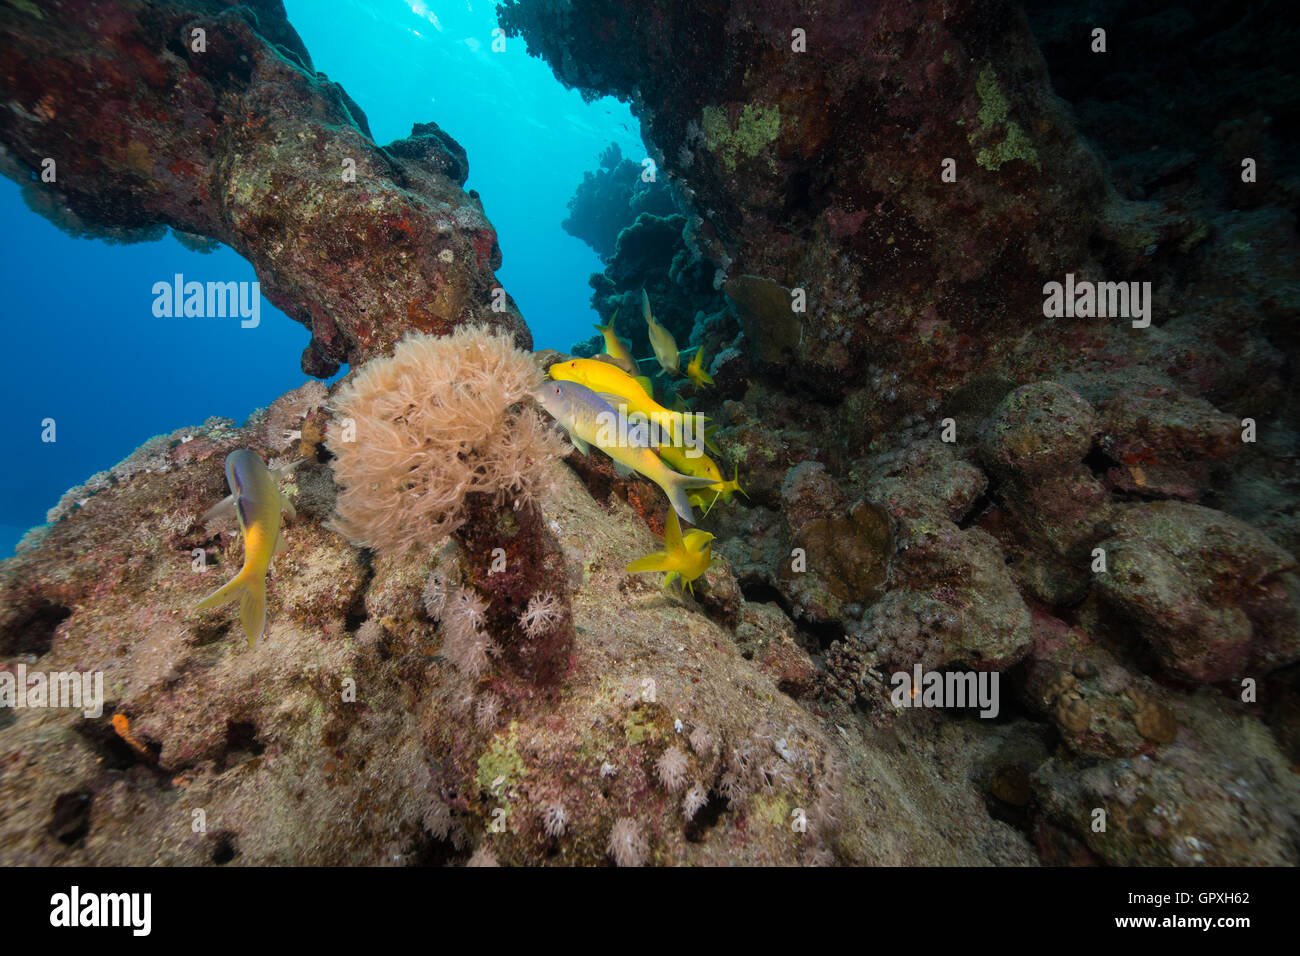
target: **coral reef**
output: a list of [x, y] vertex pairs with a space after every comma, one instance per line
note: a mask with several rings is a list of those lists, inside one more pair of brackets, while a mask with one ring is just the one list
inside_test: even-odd
[[[241, 428], [221, 420], [159, 438], [66, 496], [0, 571], [0, 665], [104, 670], [106, 713], [18, 710], [0, 730], [0, 793], [0, 863], [909, 864], [1300, 865], [1300, 517], [1296, 516], [1300, 265], [1295, 227], [1294, 103], [1276, 77], [1297, 31], [1292, 11], [1257, 51], [1246, 44], [1252, 14], [1216, 0], [1203, 21], [1156, 2], [1119, 43], [1152, 42], [1166, 26], [1193, 51], [1128, 57], [1103, 81], [1070, 32], [1085, 5], [879, 2], [634, 3], [629, 0], [507, 0], [500, 19], [572, 87], [631, 98], [675, 205], [651, 207], [612, 152], [575, 195], [570, 228], [607, 254], [592, 303], [641, 358], [651, 354], [639, 306], [643, 288], [676, 341], [705, 348], [713, 387], [674, 382], [659, 395], [709, 415], [720, 462], [746, 489], [700, 519], [714, 554], [691, 598], [623, 570], [664, 532], [659, 491], [598, 456], [567, 455], [519, 400], [559, 352], [534, 354], [517, 315], [485, 313], [497, 253], [474, 196], [461, 193], [468, 157], [432, 123], [381, 152], [341, 90], [319, 76], [273, 5], [155, 5], [175, 35], [193, 19], [224, 31], [247, 60], [223, 70], [182, 50], [122, 49], [145, 7], [124, 2], [109, 41], [138, 72], [115, 72], [100, 101], [153, 103], [126, 119], [69, 99], [86, 57], [70, 15], [37, 30], [10, 7], [0, 12], [0, 84], [18, 107], [0, 119], [6, 169], [35, 169], [41, 133], [76, 136], [93, 145], [74, 187], [48, 191], [95, 228], [177, 228], [234, 243], [316, 333], [308, 372], [359, 362], [349, 382], [294, 390]], [[196, 520], [221, 492], [220, 461], [234, 447], [305, 460], [288, 491], [299, 507], [269, 589], [271, 639], [250, 653], [222, 623], [186, 617], [204, 571], [231, 563], [240, 549]], [[1150, 284], [1143, 315], [1049, 315], [1046, 289], [1065, 279]], [[916, 671], [994, 689], [986, 720], [896, 689]], [[346, 150], [370, 199], [343, 212], [330, 165]], [[201, 103], [193, 142], [179, 143], [153, 83], [179, 85], [165, 109]], [[247, 165], [213, 165], [211, 192], [184, 163], [238, 149]], [[30, 82], [40, 58], [66, 54], [45, 105]], [[255, 109], [244, 117], [221, 112], [233, 88]], [[1238, 176], [1243, 152], [1259, 154], [1259, 181]], [[160, 193], [157, 156], [183, 164]], [[1230, 56], [1196, 58], [1200, 42], [1226, 44]]]
[[[166, 452], [167, 467], [111, 485], [53, 526], [40, 545], [0, 566], [0, 648], [8, 661], [104, 669], [109, 696], [102, 719], [64, 711], [21, 710], [0, 734], [5, 764], [21, 760], [27, 771], [0, 777], [0, 858], [6, 863], [289, 863], [469, 862], [584, 864], [903, 862], [1027, 863], [1034, 857], [1027, 839], [989, 816], [962, 773], [939, 773], [925, 756], [941, 746], [974, 760], [983, 748], [933, 742], [925, 720], [888, 729], [866, 728], [854, 747], [786, 695], [716, 622], [620, 569], [654, 540], [626, 503], [598, 504], [565, 464], [552, 462], [541, 492], [541, 518], [557, 541], [560, 566], [547, 571], [549, 589], [565, 581], [575, 628], [557, 694], [512, 675], [506, 648], [475, 681], [447, 658], [449, 606], [495, 635], [505, 632], [480, 587], [474, 547], [452, 541], [436, 552], [387, 556], [358, 550], [307, 515], [291, 526], [270, 590], [272, 637], [252, 653], [228, 628], [185, 616], [191, 598], [206, 587], [191, 564], [190, 547], [206, 547], [213, 561], [231, 557], [196, 522], [220, 486], [224, 450], [256, 444], [256, 431], [195, 429], [195, 440]], [[112, 713], [126, 715], [144, 753], [126, 745], [109, 724]], [[202, 441], [205, 452], [180, 462], [179, 451]], [[969, 819], [959, 834], [948, 831], [953, 812]], [[310, 462], [299, 473], [331, 472]], [[200, 810], [207, 829], [192, 826]]]
[[600, 157], [598, 170], [587, 172], [568, 203], [569, 215], [561, 224], [564, 230], [592, 247], [601, 258], [607, 260], [613, 257], [620, 234], [632, 225], [642, 212], [658, 217], [667, 217], [677, 211], [668, 185], [656, 178], [648, 182], [643, 179], [643, 167], [623, 157], [617, 143], [612, 143]]
[[[1107, 194], [1099, 162], [1075, 132], [1061, 103], [1053, 95], [1027, 25], [1010, 3], [993, 12], [968, 3], [940, 6], [899, 2], [822, 4], [814, 13], [790, 2], [724, 3], [703, 13], [688, 3], [663, 4], [651, 12], [623, 0], [513, 0], [501, 6], [501, 23], [550, 63], [560, 81], [583, 90], [633, 98], [662, 172], [681, 181], [683, 195], [703, 220], [691, 230], [699, 248], [733, 279], [746, 274], [807, 293], [790, 362], [780, 373], [835, 396], [863, 383], [868, 360], [950, 385], [997, 358], [989, 342], [1021, 336], [1039, 304], [1042, 276], [1060, 274], [1087, 258], [1086, 238]], [[940, 179], [944, 157], [955, 159], [958, 175], [952, 184]], [[807, 54], [792, 49], [791, 29], [805, 32]], [[998, 309], [979, 306], [995, 287]]]
[[[733, 626], [746, 654], [756, 659], [788, 627], [814, 667], [812, 699], [842, 726], [894, 726], [915, 714], [890, 705], [890, 671], [966, 668], [1001, 675], [1031, 710], [999, 744], [996, 720], [979, 733], [994, 752], [977, 777], [993, 809], [1031, 835], [1043, 861], [1099, 863], [1294, 862], [1299, 802], [1283, 761], [1296, 759], [1296, 491], [1295, 315], [1300, 314], [1294, 131], [1277, 123], [1295, 111], [1283, 50], [1299, 29], [1291, 12], [1254, 48], [1255, 14], [1218, 1], [1193, 15], [1161, 3], [1142, 4], [1141, 17], [1114, 4], [993, 4], [829, 3], [810, 11], [785, 2], [657, 5], [652, 11], [621, 0], [508, 0], [501, 20], [570, 87], [631, 98], [663, 173], [676, 180], [691, 250], [712, 263], [739, 333], [716, 362], [717, 392], [698, 397], [751, 495], [704, 520], [747, 601]], [[1043, 298], [1066, 277], [1151, 289], [1144, 315], [1050, 316]], [[1081, 17], [1129, 25], [1111, 34], [1126, 62], [1101, 72], [1077, 32]], [[892, 534], [850, 561], [849, 502], [887, 513]], [[1260, 757], [1241, 808], [1225, 756], [1237, 738]], [[1100, 805], [1120, 821], [1103, 839], [1092, 830], [1088, 813]], [[1157, 35], [1181, 40], [1150, 59], [1133, 52]], [[874, 566], [888, 570], [879, 585], [847, 587]], [[1254, 157], [1259, 177], [1246, 183], [1242, 157]], [[1256, 688], [1278, 696], [1261, 706]]]

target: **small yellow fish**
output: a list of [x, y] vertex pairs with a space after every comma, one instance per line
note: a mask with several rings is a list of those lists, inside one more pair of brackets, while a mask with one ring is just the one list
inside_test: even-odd
[[673, 446], [665, 446], [660, 449], [662, 459], [680, 473], [709, 479], [714, 482], [707, 490], [689, 492], [688, 499], [693, 505], [704, 508], [706, 515], [718, 501], [728, 502], [736, 491], [748, 497], [738, 483], [738, 465], [736, 465], [732, 480], [727, 481], [714, 461], [705, 454], [694, 455], [681, 448]]
[[671, 375], [681, 375], [680, 362], [680, 354], [673, 335], [655, 320], [652, 314], [648, 295], [643, 288], [642, 293], [643, 315], [648, 327], [648, 337], [656, 358], [664, 372]]
[[738, 485], [738, 464], [733, 473], [733, 480], [716, 482], [709, 490], [701, 492], [693, 492], [688, 495], [688, 499], [692, 504], [703, 508], [706, 516], [715, 504], [720, 500], [725, 503], [729, 502], [734, 492], [738, 492], [748, 498], [747, 493]]
[[[657, 403], [637, 380], [611, 364], [600, 360], [579, 358], [552, 365], [547, 369], [553, 380], [576, 382], [603, 396], [614, 405], [625, 405], [628, 411], [642, 414], [662, 428], [684, 433], [687, 423], [686, 414], [667, 409]], [[691, 424], [693, 428], [701, 427], [705, 419], [701, 417]]]
[[708, 371], [703, 368], [703, 348], [700, 347], [685, 371], [687, 376], [697, 389], [701, 389], [706, 385], [712, 385], [714, 381]]
[[680, 578], [687, 590], [693, 592], [692, 582], [706, 572], [712, 561], [711, 544], [715, 535], [698, 529], [692, 529], [683, 534], [676, 513], [670, 510], [665, 527], [665, 550], [637, 559], [624, 569], [628, 572], [665, 571], [664, 587], [670, 586], [674, 578]]
[[[241, 596], [241, 621], [251, 649], [262, 635], [265, 623], [266, 579], [273, 557], [285, 548], [281, 527], [281, 512], [285, 512], [292, 518], [296, 516], [294, 506], [278, 488], [275, 477], [256, 453], [246, 449], [232, 451], [226, 461], [226, 477], [233, 494], [207, 512], [202, 519], [205, 523], [233, 509], [244, 537], [244, 562], [241, 571], [225, 585], [196, 605], [193, 610], [217, 607]], [[282, 475], [296, 466], [296, 462], [276, 472]]]
[[706, 478], [714, 482], [721, 482], [724, 477], [716, 464], [709, 456], [676, 446], [665, 446], [659, 449], [661, 457], [672, 467], [682, 473], [695, 477]]
[[639, 375], [639, 369], [626, 343], [615, 333], [615, 321], [617, 317], [617, 309], [607, 325], [594, 325], [595, 329], [601, 333], [605, 344], [605, 353], [623, 370], [634, 376]]

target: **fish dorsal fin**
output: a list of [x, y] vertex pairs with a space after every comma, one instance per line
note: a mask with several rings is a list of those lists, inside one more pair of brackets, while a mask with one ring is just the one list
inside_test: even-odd
[[684, 547], [680, 523], [675, 510], [670, 508], [665, 528], [665, 548], [668, 554], [680, 553]]
[[604, 401], [616, 409], [620, 406], [628, 406], [629, 402], [627, 398], [616, 393], [602, 391], [598, 391], [594, 393]]
[[296, 508], [287, 496], [283, 492], [279, 492], [281, 508], [291, 519], [296, 519], [297, 515]]
[[649, 297], [644, 288], [641, 290], [642, 298], [642, 309], [644, 318], [648, 325], [654, 322], [652, 314]]
[[[603, 334], [607, 331], [612, 331], [618, 315], [618, 309], [616, 308], [607, 324], [595, 324], [594, 327]], [[616, 338], [618, 336], [614, 333]]]

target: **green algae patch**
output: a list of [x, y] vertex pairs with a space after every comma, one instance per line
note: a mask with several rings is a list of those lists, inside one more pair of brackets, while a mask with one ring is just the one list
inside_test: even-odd
[[29, 0], [7, 0], [7, 5], [12, 7], [17, 10], [30, 16], [43, 20], [44, 15], [37, 5]]
[[[743, 109], [735, 127], [732, 127], [727, 108], [710, 105], [704, 109], [702, 120], [702, 130], [708, 150], [720, 157], [729, 172], [734, 172], [740, 160], [753, 160], [779, 136], [781, 123], [780, 108], [748, 103]], [[775, 164], [769, 156], [769, 165], [775, 170]]]
[[[994, 70], [986, 64], [976, 79], [976, 92], [981, 104], [978, 111], [979, 131], [967, 136], [969, 144], [977, 150], [975, 155], [978, 166], [996, 172], [1003, 164], [1019, 159], [1041, 170], [1036, 150], [1028, 136], [1017, 122], [1008, 119], [1010, 106], [999, 84]], [[992, 139], [998, 126], [1004, 127], [1003, 140], [995, 144], [976, 147], [976, 140]]]
[[638, 707], [630, 711], [624, 722], [624, 731], [628, 744], [636, 746], [648, 739], [653, 740], [660, 736], [660, 731], [656, 724], [655, 719], [649, 708]]
[[777, 829], [784, 829], [789, 823], [794, 807], [784, 796], [778, 794], [772, 796], [756, 795], [751, 805], [754, 816], [767, 822]]
[[517, 749], [517, 721], [512, 721], [505, 733], [494, 736], [488, 748], [478, 760], [476, 778], [479, 785], [483, 790], [491, 792], [499, 779], [506, 788], [515, 784], [527, 774], [527, 769]]

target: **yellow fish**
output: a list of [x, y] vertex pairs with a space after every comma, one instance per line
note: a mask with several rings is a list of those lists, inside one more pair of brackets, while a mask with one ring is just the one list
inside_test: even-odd
[[714, 461], [703, 453], [694, 454], [690, 451], [677, 446], [665, 446], [660, 449], [661, 457], [672, 467], [682, 473], [696, 477], [707, 478], [715, 483], [723, 480], [720, 470]]
[[241, 621], [251, 649], [262, 635], [265, 623], [266, 579], [273, 557], [285, 548], [281, 527], [281, 512], [285, 512], [292, 518], [296, 516], [294, 506], [276, 485], [276, 477], [290, 471], [298, 462], [277, 470], [277, 476], [269, 471], [259, 456], [250, 450], [241, 449], [231, 452], [226, 461], [226, 477], [233, 494], [207, 512], [202, 519], [204, 523], [234, 509], [244, 538], [244, 563], [240, 572], [225, 585], [196, 605], [193, 610], [218, 607], [241, 596]]
[[664, 327], [656, 322], [652, 314], [648, 296], [643, 288], [642, 293], [643, 314], [648, 327], [648, 337], [656, 358], [664, 372], [673, 375], [681, 375], [680, 364], [680, 354], [672, 334]]
[[702, 345], [696, 352], [686, 371], [687, 376], [697, 389], [701, 389], [706, 385], [712, 385], [714, 381], [708, 371], [703, 368], [703, 350]]
[[618, 410], [600, 395], [579, 382], [561, 380], [544, 383], [531, 393], [536, 401], [566, 429], [578, 450], [585, 454], [589, 445], [594, 445], [625, 469], [638, 472], [659, 486], [667, 495], [675, 512], [689, 522], [694, 520], [687, 494], [690, 490], [710, 487], [711, 481], [681, 474], [670, 469], [656, 453], [633, 433], [621, 425]]
[[665, 550], [637, 559], [624, 569], [628, 572], [665, 571], [664, 587], [669, 587], [674, 578], [680, 578], [687, 589], [693, 594], [692, 582], [706, 572], [712, 560], [711, 547], [715, 535], [698, 529], [692, 529], [683, 534], [675, 511], [669, 511], [665, 531]]
[[615, 332], [615, 322], [618, 314], [616, 309], [608, 325], [595, 324], [593, 327], [602, 334], [605, 346], [605, 353], [623, 370], [634, 376], [638, 375], [638, 367], [627, 345]]
[[735, 491], [747, 495], [738, 484], [738, 465], [736, 465], [732, 480], [727, 481], [714, 461], [705, 454], [693, 455], [678, 446], [665, 446], [660, 449], [661, 458], [673, 468], [683, 474], [710, 479], [713, 483], [708, 490], [690, 492], [687, 499], [694, 505], [705, 509], [706, 515], [717, 501], [729, 502]]
[[[685, 434], [687, 414], [670, 410], [657, 403], [634, 378], [611, 364], [600, 360], [579, 358], [552, 365], [547, 369], [553, 380], [576, 382], [603, 396], [614, 405], [625, 405], [629, 411], [642, 414], [665, 429], [671, 429], [676, 434]], [[705, 421], [701, 416], [692, 425]]]

